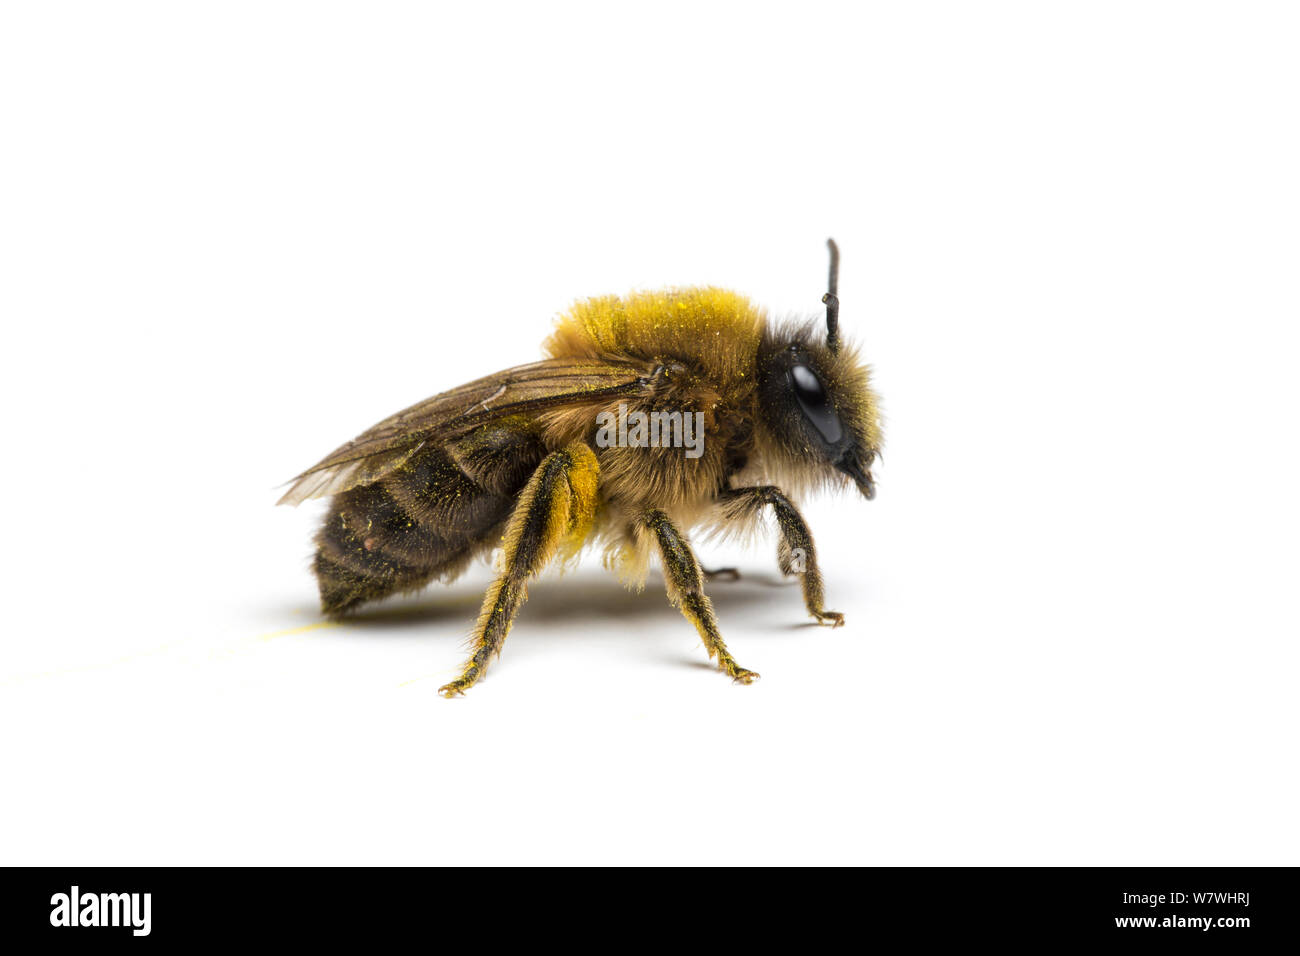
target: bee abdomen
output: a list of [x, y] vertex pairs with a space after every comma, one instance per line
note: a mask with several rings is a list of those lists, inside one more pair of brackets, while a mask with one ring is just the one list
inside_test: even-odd
[[421, 573], [405, 568], [390, 568], [378, 573], [357, 571], [351, 562], [343, 562], [321, 545], [317, 551], [313, 566], [317, 578], [323, 612], [329, 615], [339, 615], [356, 607], [363, 603], [406, 590], [410, 590], [423, 586], [432, 576], [428, 573]]
[[[417, 453], [406, 465], [372, 484], [357, 487], [337, 495], [317, 539], [315, 566], [324, 612], [335, 615], [367, 601], [423, 586], [436, 578], [451, 579], [459, 573], [478, 551], [490, 546], [510, 512], [515, 496], [545, 452], [538, 438], [524, 429], [493, 425], [486, 436], [476, 433], [449, 447], [434, 447]], [[486, 468], [494, 458], [505, 467]], [[497, 454], [474, 453], [485, 446]]]
[[384, 492], [380, 484], [356, 488], [338, 495], [317, 537], [317, 550], [314, 566], [325, 613], [336, 614], [369, 600], [421, 586], [436, 573], [439, 553], [452, 557], [448, 543], [431, 535], [424, 535], [419, 549], [404, 547], [404, 539], [412, 533], [404, 526], [410, 521], [389, 503], [367, 510], [383, 500]]

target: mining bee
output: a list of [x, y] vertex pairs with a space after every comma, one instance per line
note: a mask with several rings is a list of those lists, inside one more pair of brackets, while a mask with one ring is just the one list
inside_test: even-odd
[[492, 656], [499, 653], [530, 580], [554, 560], [573, 560], [586, 545], [604, 545], [606, 562], [630, 582], [643, 585], [651, 555], [659, 555], [670, 601], [695, 625], [710, 656], [734, 680], [748, 684], [759, 675], [737, 664], [723, 642], [687, 532], [752, 527], [770, 506], [780, 531], [778, 561], [783, 573], [800, 577], [807, 612], [820, 623], [839, 626], [843, 615], [826, 609], [813, 540], [794, 500], [822, 486], [853, 486], [869, 500], [875, 494], [871, 469], [882, 440], [877, 398], [869, 386], [869, 370], [839, 336], [838, 249], [832, 240], [824, 322], [778, 323], [740, 294], [710, 287], [592, 298], [563, 314], [544, 346], [545, 359], [486, 377], [435, 396], [381, 422], [298, 476], [279, 504], [334, 497], [316, 539], [314, 566], [324, 613], [335, 617], [376, 599], [456, 578], [474, 558], [499, 547], [498, 575], [487, 591], [474, 632], [472, 653], [459, 676], [439, 689], [444, 696], [458, 696], [482, 677]]

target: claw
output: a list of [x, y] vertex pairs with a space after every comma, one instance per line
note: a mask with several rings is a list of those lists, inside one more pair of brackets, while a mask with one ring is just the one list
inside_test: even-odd
[[833, 611], [816, 611], [812, 614], [817, 620], [819, 624], [824, 624], [829, 621], [832, 628], [838, 627], [844, 625], [844, 618], [843, 614]]

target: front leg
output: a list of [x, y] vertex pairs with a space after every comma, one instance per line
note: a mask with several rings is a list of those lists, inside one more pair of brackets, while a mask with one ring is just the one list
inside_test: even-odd
[[825, 610], [822, 577], [817, 563], [815, 546], [809, 529], [794, 504], [776, 486], [756, 486], [725, 491], [721, 497], [730, 517], [746, 517], [770, 505], [774, 511], [781, 534], [778, 550], [778, 560], [781, 571], [787, 575], [797, 574], [801, 576], [802, 590], [807, 611], [821, 623], [829, 623], [833, 628], [843, 624], [843, 615], [838, 612]]
[[663, 511], [653, 510], [644, 515], [643, 524], [655, 534], [660, 549], [669, 599], [697, 629], [710, 657], [717, 659], [720, 668], [738, 682], [748, 684], [759, 677], [758, 673], [739, 666], [727, 649], [720, 635], [712, 605], [703, 591], [702, 576], [698, 563], [688, 543]]

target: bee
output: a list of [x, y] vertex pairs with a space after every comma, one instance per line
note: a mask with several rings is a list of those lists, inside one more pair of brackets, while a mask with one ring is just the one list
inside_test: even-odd
[[710, 657], [733, 680], [748, 685], [760, 675], [737, 664], [723, 640], [703, 582], [716, 573], [702, 571], [687, 534], [755, 528], [770, 508], [779, 530], [778, 564], [784, 575], [800, 577], [806, 610], [818, 623], [839, 627], [844, 616], [824, 607], [823, 582], [811, 533], [794, 502], [827, 485], [855, 489], [870, 500], [876, 492], [871, 470], [883, 442], [877, 398], [869, 383], [869, 370], [839, 336], [838, 247], [829, 239], [830, 269], [824, 321], [776, 322], [742, 295], [709, 286], [582, 300], [559, 319], [539, 362], [508, 369], [432, 397], [384, 420], [295, 478], [279, 504], [333, 496], [315, 540], [314, 568], [324, 614], [335, 618], [371, 601], [455, 578], [475, 559], [499, 548], [496, 578], [488, 589], [472, 637], [472, 651], [458, 677], [439, 688], [444, 697], [458, 696], [477, 682], [502, 647], [531, 580], [553, 561], [571, 562], [587, 545], [603, 545], [605, 562], [633, 586], [642, 586], [654, 555], [661, 563], [669, 600], [695, 626]]

